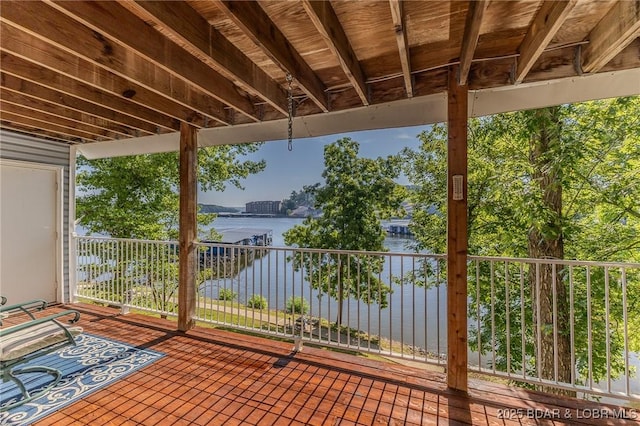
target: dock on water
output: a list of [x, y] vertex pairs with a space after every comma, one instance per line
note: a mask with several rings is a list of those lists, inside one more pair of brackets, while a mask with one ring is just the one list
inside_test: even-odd
[[[215, 257], [236, 257], [244, 253], [246, 249], [234, 246], [261, 247], [271, 246], [273, 240], [272, 236], [273, 232], [272, 229], [262, 228], [255, 228], [236, 227], [232, 228], [217, 228], [216, 231], [221, 237], [217, 239], [200, 240], [203, 243], [211, 244], [211, 246], [202, 248], [200, 252], [200, 261], [204, 262]], [[233, 247], [224, 247], [228, 245]]]
[[386, 231], [389, 235], [402, 236], [412, 236], [412, 233], [409, 227], [410, 221], [408, 220], [399, 220], [393, 221], [387, 223], [383, 226]]
[[264, 246], [268, 246], [272, 245], [272, 236], [273, 232], [272, 229], [258, 228], [235, 227], [233, 228], [224, 228], [216, 229], [216, 232], [221, 235], [221, 239], [214, 241], [207, 241], [218, 243], [238, 245]]

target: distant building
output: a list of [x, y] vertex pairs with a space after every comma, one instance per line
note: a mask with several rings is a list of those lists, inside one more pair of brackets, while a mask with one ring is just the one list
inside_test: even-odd
[[246, 213], [257, 214], [272, 214], [276, 215], [281, 213], [281, 201], [254, 201], [252, 202], [246, 203], [245, 209]]

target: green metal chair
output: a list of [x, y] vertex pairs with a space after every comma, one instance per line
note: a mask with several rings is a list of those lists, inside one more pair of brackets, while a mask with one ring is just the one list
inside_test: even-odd
[[0, 325], [3, 325], [2, 321], [8, 317], [13, 313], [18, 312], [22, 312], [27, 314], [32, 320], [36, 319], [32, 312], [44, 310], [47, 306], [47, 302], [41, 299], [37, 299], [29, 301], [11, 305], [6, 305], [7, 298], [1, 295], [0, 312]]
[[[82, 328], [63, 324], [59, 319], [70, 316], [69, 323], [76, 323], [80, 318], [80, 313], [74, 310], [67, 310], [46, 317], [38, 318], [9, 327], [0, 329], [0, 367], [3, 383], [11, 381], [16, 383], [22, 395], [22, 398], [1, 408], [0, 411], [5, 411], [28, 402], [45, 394], [59, 382], [62, 377], [62, 372], [55, 367], [36, 365], [19, 368], [19, 365], [26, 363], [36, 358], [69, 345], [76, 345], [75, 337], [82, 332]], [[41, 373], [51, 375], [53, 380], [41, 389], [34, 393], [30, 391], [19, 376], [32, 373]]]

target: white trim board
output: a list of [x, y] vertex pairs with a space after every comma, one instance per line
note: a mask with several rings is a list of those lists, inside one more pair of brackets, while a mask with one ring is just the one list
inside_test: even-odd
[[[548, 81], [515, 85], [469, 92], [469, 117], [476, 117], [505, 112], [599, 99], [625, 96], [640, 95], [640, 68], [620, 71], [594, 74]], [[293, 137], [299, 139], [356, 131], [426, 125], [446, 121], [447, 105], [447, 93], [436, 94], [381, 104], [295, 118], [293, 126]], [[265, 141], [283, 140], [287, 138], [287, 119], [199, 130], [198, 146], [207, 146]], [[179, 132], [113, 141], [109, 141], [78, 145], [78, 151], [87, 158], [92, 159], [128, 155], [175, 151], [179, 150]]]

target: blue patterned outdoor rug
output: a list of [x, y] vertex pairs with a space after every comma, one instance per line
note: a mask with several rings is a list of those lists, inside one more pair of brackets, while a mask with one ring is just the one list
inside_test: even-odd
[[[28, 425], [94, 392], [148, 365], [164, 356], [162, 353], [146, 349], [139, 349], [127, 344], [87, 334], [76, 337], [77, 346], [63, 348], [56, 352], [42, 356], [20, 366], [33, 365], [43, 365], [55, 367], [62, 371], [63, 376], [59, 383], [46, 394], [28, 403], [0, 413], [0, 425]], [[0, 383], [0, 406], [4, 406], [16, 400], [21, 394], [13, 382]], [[44, 386], [51, 376], [40, 374], [26, 380], [29, 391], [34, 391]]]

